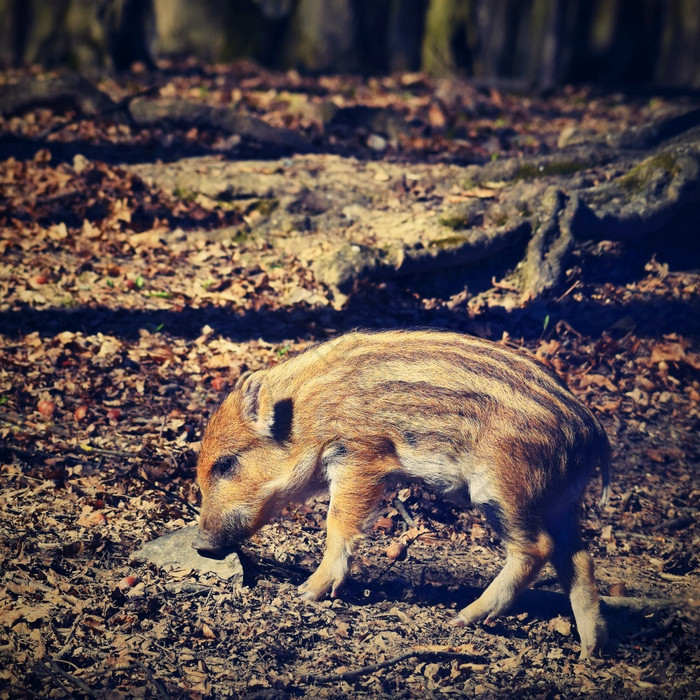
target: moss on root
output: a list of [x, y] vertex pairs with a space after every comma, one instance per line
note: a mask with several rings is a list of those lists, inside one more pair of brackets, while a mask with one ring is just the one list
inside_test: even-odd
[[589, 167], [589, 164], [579, 161], [554, 161], [549, 163], [538, 165], [529, 163], [521, 166], [514, 174], [513, 180], [524, 180], [551, 176], [556, 175], [569, 175], [584, 170]]
[[634, 167], [627, 173], [616, 180], [617, 183], [621, 188], [630, 193], [639, 193], [650, 183], [652, 179], [660, 173], [668, 174], [671, 177], [675, 177], [679, 172], [679, 167], [676, 156], [670, 153], [662, 153], [657, 155], [649, 157]]

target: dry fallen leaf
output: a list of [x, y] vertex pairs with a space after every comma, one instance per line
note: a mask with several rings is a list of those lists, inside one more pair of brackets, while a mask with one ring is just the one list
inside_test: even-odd
[[549, 621], [548, 626], [549, 631], [555, 631], [564, 636], [571, 636], [571, 623], [568, 619], [558, 616]]
[[43, 399], [38, 402], [37, 407], [38, 412], [43, 416], [48, 418], [52, 417], [54, 413], [56, 408], [56, 403], [49, 399]]
[[613, 596], [619, 597], [623, 597], [627, 596], [627, 587], [626, 583], [621, 581], [611, 584], [608, 588], [608, 595]]
[[94, 510], [89, 506], [85, 506], [77, 522], [78, 525], [86, 527], [90, 527], [103, 526], [107, 524], [107, 520], [104, 514], [99, 511]]
[[81, 421], [85, 418], [87, 414], [88, 408], [84, 403], [75, 409], [74, 414], [74, 418], [77, 422]]
[[462, 196], [469, 198], [489, 199], [496, 197], [497, 191], [494, 189], [483, 187], [474, 187], [469, 189], [462, 192]]
[[610, 391], [617, 392], [618, 388], [609, 378], [599, 374], [585, 374], [580, 377], [580, 384], [581, 388], [587, 388], [591, 386], [604, 388]]
[[385, 553], [388, 558], [392, 560], [396, 560], [401, 561], [406, 558], [407, 548], [407, 544], [397, 541], [393, 541], [387, 548]]

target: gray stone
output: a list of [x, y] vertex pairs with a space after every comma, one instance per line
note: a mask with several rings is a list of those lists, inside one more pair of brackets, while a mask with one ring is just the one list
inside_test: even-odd
[[372, 134], [368, 137], [367, 144], [370, 149], [380, 152], [386, 150], [388, 145], [387, 140], [383, 137], [377, 134]]
[[201, 556], [192, 546], [197, 534], [197, 526], [194, 524], [166, 534], [145, 544], [138, 550], [132, 553], [130, 560], [137, 563], [151, 563], [163, 568], [176, 568], [193, 570], [198, 573], [212, 573], [225, 580], [232, 580], [236, 583], [243, 583], [243, 570], [238, 556], [234, 551], [221, 559], [210, 558]]

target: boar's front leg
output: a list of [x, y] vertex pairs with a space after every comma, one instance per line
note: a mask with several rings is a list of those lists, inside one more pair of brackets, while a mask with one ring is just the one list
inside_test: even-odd
[[320, 600], [330, 591], [332, 597], [336, 596], [347, 575], [355, 541], [362, 535], [362, 527], [374, 510], [382, 494], [385, 477], [395, 469], [396, 464], [389, 458], [378, 457], [372, 450], [356, 451], [352, 454], [343, 452], [342, 458], [327, 466], [327, 474], [330, 485], [330, 501], [327, 519], [327, 532], [326, 549], [319, 567], [299, 589], [301, 598], [308, 600]]

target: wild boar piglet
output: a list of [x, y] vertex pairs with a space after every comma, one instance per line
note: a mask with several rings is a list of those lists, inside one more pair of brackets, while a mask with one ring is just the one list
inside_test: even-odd
[[523, 354], [491, 342], [467, 335], [435, 331], [351, 332], [314, 347], [274, 367], [244, 375], [213, 414], [203, 436], [196, 474], [203, 497], [196, 547], [205, 554], [223, 551], [260, 528], [285, 504], [329, 492], [326, 550], [319, 567], [300, 588], [302, 597], [314, 600], [336, 593], [346, 577], [354, 543], [379, 502], [386, 484], [398, 479], [419, 480], [447, 496], [478, 505], [505, 544], [505, 566], [479, 598], [460, 611], [452, 622], [459, 627], [502, 614], [550, 559], [571, 602], [584, 657], [601, 650], [607, 638], [590, 557], [580, 539], [576, 507], [596, 465], [601, 465], [604, 502], [609, 492], [609, 442], [599, 422], [554, 374]]

